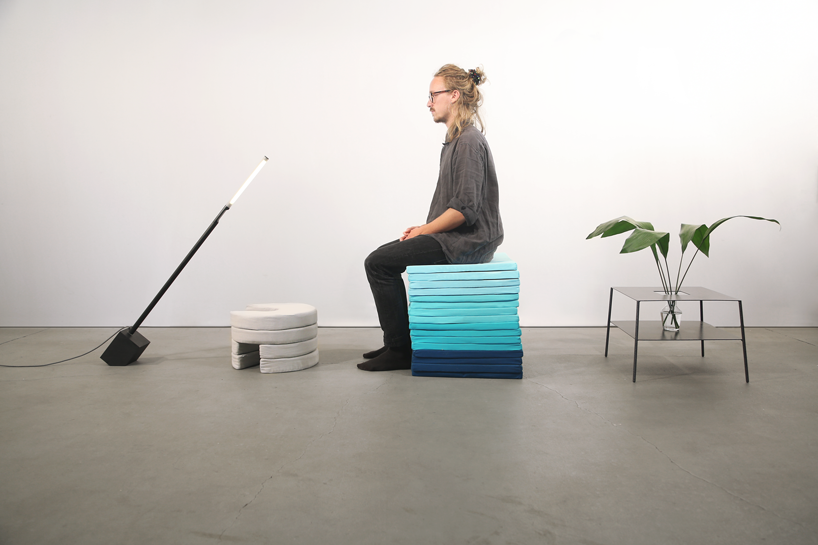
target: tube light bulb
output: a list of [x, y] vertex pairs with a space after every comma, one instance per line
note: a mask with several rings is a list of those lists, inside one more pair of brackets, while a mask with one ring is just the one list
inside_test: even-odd
[[258, 173], [265, 165], [269, 159], [264, 155], [263, 159], [237, 192], [229, 202], [228, 207], [232, 206]]

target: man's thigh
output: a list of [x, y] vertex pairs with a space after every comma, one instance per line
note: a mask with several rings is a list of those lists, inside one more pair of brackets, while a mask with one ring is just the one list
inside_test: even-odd
[[385, 244], [370, 254], [368, 261], [373, 265], [378, 265], [402, 271], [408, 266], [415, 265], [426, 265], [448, 262], [440, 244], [432, 236], [421, 235], [411, 239], [400, 241], [395, 241]]

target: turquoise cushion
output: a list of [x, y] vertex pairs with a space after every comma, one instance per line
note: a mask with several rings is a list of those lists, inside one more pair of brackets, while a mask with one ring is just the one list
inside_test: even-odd
[[491, 378], [518, 379], [522, 378], [522, 350], [499, 351], [455, 350], [450, 351], [438, 350], [414, 350], [412, 360], [412, 376], [476, 378]]
[[412, 339], [419, 338], [444, 336], [449, 337], [515, 337], [519, 338], [521, 335], [521, 329], [516, 329], [494, 330], [451, 330], [443, 332], [439, 331], [418, 329], [411, 331]]
[[469, 372], [455, 373], [437, 372], [412, 371], [412, 376], [429, 377], [439, 377], [462, 378], [474, 378], [497, 379], [522, 379], [523, 375], [522, 371], [513, 373], [491, 373]]
[[455, 350], [464, 350], [468, 349], [467, 345], [486, 344], [497, 344], [512, 345], [521, 343], [521, 338], [519, 335], [495, 336], [480, 336], [472, 337], [452, 336], [439, 332], [434, 336], [416, 336], [412, 338], [413, 346], [415, 342], [429, 343], [434, 342], [448, 344], [455, 344], [459, 345]]
[[481, 351], [463, 350], [452, 350], [448, 351], [434, 350], [414, 350], [412, 357], [412, 362], [419, 361], [428, 363], [432, 363], [451, 360], [452, 363], [465, 362], [470, 362], [488, 364], [522, 363], [523, 350], [493, 353]]
[[471, 372], [439, 372], [417, 371], [412, 370], [412, 376], [429, 377], [439, 377], [462, 378], [475, 378], [498, 379], [523, 379], [523, 371], [511, 373], [493, 373]]
[[505, 301], [473, 301], [451, 302], [435, 302], [413, 301], [410, 306], [410, 310], [413, 309], [419, 310], [426, 309], [449, 309], [453, 310], [464, 309], [516, 309], [519, 305], [519, 299]]
[[508, 322], [519, 323], [519, 318], [516, 314], [514, 315], [484, 316], [410, 316], [409, 320], [410, 324], [471, 324], [494, 323], [504, 323]]
[[452, 287], [446, 288], [431, 288], [417, 289], [410, 286], [408, 291], [410, 295], [421, 296], [450, 296], [461, 295], [465, 296], [486, 295], [511, 294], [519, 294], [520, 286], [475, 288], [477, 287], [463, 288]]
[[505, 294], [494, 294], [488, 295], [484, 294], [470, 295], [413, 294], [409, 292], [409, 298], [410, 302], [447, 303], [467, 303], [490, 302], [507, 302], [511, 301], [515, 302], [519, 301], [519, 293]]
[[517, 308], [513, 307], [492, 307], [486, 306], [483, 308], [457, 309], [447, 308], [416, 308], [414, 304], [410, 306], [408, 313], [411, 321], [412, 317], [437, 316], [490, 316], [517, 315]]
[[418, 281], [427, 281], [446, 280], [446, 281], [475, 280], [520, 279], [520, 273], [514, 269], [507, 271], [485, 271], [463, 272], [443, 272], [439, 273], [425, 272], [420, 272], [408, 273], [409, 282]]
[[[460, 374], [465, 373], [497, 373], [504, 374], [515, 373], [522, 374], [522, 364], [512, 365], [477, 365], [471, 366], [459, 364], [441, 364], [413, 363], [412, 368], [413, 374], [428, 373], [456, 373]], [[448, 377], [453, 375], [444, 375]], [[505, 377], [496, 377], [500, 379]]]
[[444, 288], [477, 288], [481, 289], [495, 287], [520, 286], [520, 279], [480, 280], [465, 280], [447, 281], [443, 280], [427, 281], [414, 281], [410, 279], [408, 287], [416, 289], [431, 288], [435, 289]]
[[410, 266], [406, 268], [407, 273], [424, 272], [428, 273], [447, 272], [497, 271], [508, 270], [517, 270], [517, 264], [509, 259], [507, 255], [503, 253], [495, 253], [493, 260], [489, 263], [471, 264], [456, 264], [426, 265]]
[[512, 344], [451, 344], [436, 342], [426, 342], [418, 340], [413, 340], [412, 345], [413, 349], [448, 350], [461, 350], [465, 348], [474, 351], [509, 351], [522, 350], [522, 343]]
[[419, 324], [409, 322], [410, 330], [420, 329], [425, 330], [504, 330], [519, 329], [519, 322], [501, 322], [479, 323], [455, 324], [440, 324], [428, 323]]

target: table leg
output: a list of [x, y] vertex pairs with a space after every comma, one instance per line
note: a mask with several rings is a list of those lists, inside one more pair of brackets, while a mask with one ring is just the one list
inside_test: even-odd
[[[703, 301], [700, 301], [700, 320], [703, 324], [704, 323], [703, 310]], [[705, 356], [704, 341], [702, 338], [701, 343], [701, 356], [703, 357]]]
[[610, 292], [609, 305], [609, 309], [607, 323], [607, 330], [605, 348], [605, 357], [609, 356], [608, 355], [608, 350], [610, 333], [611, 315], [612, 310], [613, 288], [611, 288]]
[[636, 303], [636, 317], [635, 324], [634, 347], [634, 355], [633, 378], [634, 384], [636, 379], [637, 361], [638, 346], [639, 332], [639, 323], [640, 303], [638, 300]]
[[738, 301], [740, 319], [743, 354], [744, 358], [745, 376], [746, 382], [749, 383], [749, 377], [747, 357], [746, 340], [743, 313], [742, 301]]

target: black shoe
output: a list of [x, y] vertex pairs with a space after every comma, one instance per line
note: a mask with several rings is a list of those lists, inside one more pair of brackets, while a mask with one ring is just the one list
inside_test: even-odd
[[381, 355], [382, 354], [387, 351], [388, 347], [384, 346], [382, 348], [368, 352], [363, 354], [364, 359], [371, 359]]
[[412, 353], [411, 349], [387, 348], [385, 352], [369, 361], [357, 364], [357, 368], [368, 371], [385, 371], [411, 369]]

